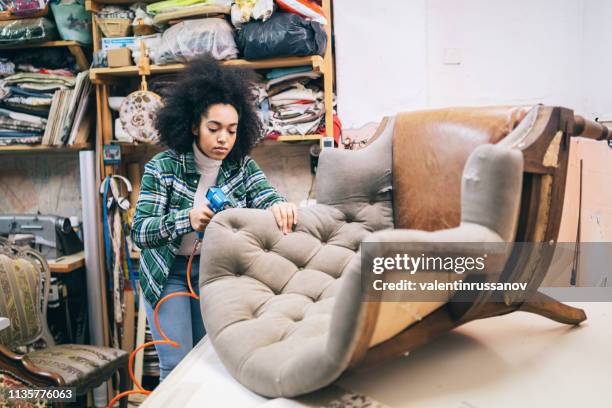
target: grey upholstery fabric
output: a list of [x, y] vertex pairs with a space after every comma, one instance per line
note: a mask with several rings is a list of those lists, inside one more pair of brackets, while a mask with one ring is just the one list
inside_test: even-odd
[[319, 160], [319, 169], [316, 181], [316, 195], [318, 204], [339, 205], [346, 203], [362, 203], [391, 200], [390, 193], [392, 189], [392, 149], [393, 131], [395, 123], [395, 118], [390, 118], [378, 138], [365, 148], [359, 150], [325, 149], [321, 154]]
[[[200, 266], [200, 289], [202, 313], [208, 334], [217, 353], [229, 372], [247, 388], [269, 397], [300, 395], [330, 384], [347, 368], [362, 323], [361, 262], [358, 250], [362, 240], [392, 239], [403, 240], [491, 240], [496, 242], [510, 237], [515, 227], [521, 181], [522, 156], [511, 150], [490, 146], [479, 147], [467, 164], [464, 185], [464, 223], [454, 231], [427, 233], [419, 231], [381, 231], [392, 227], [391, 185], [391, 129], [366, 148], [355, 152], [334, 150], [324, 152], [320, 157], [317, 190], [319, 205], [300, 211], [300, 220], [294, 232], [284, 236], [280, 233], [270, 212], [250, 209], [231, 209], [216, 215], [206, 230]], [[507, 202], [499, 202], [492, 196], [501, 193]], [[508, 194], [501, 192], [503, 188], [510, 189]]]
[[503, 242], [508, 242], [513, 240], [516, 230], [520, 201], [523, 170], [523, 154], [518, 150], [495, 145], [481, 145], [471, 155], [464, 170], [462, 181], [462, 224], [475, 224], [485, 227], [498, 234]]

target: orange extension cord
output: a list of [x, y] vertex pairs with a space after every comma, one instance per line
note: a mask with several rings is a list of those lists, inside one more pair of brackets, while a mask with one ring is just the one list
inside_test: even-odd
[[[150, 395], [152, 391], [145, 390], [139, 382], [135, 378], [133, 371], [133, 366], [134, 360], [138, 352], [149, 346], [161, 344], [167, 344], [176, 348], [180, 348], [180, 344], [168, 338], [161, 328], [158, 319], [158, 313], [160, 308], [163, 303], [175, 297], [190, 297], [199, 301], [199, 297], [193, 290], [190, 277], [192, 262], [200, 240], [195, 242], [195, 243], [187, 265], [187, 281], [189, 292], [176, 292], [168, 295], [161, 299], [157, 304], [154, 311], [154, 320], [156, 328], [162, 339], [154, 341], [146, 342], [139, 346], [130, 354], [129, 363], [129, 374], [136, 389], [123, 392], [115, 396], [108, 404], [108, 408], [112, 408], [117, 401], [132, 394]], [[138, 311], [143, 313], [145, 311]]]

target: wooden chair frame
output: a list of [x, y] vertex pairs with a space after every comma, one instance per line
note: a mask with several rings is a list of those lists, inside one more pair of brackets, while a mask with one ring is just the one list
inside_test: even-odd
[[[545, 276], [552, 259], [553, 250], [541, 251], [521, 251], [512, 263], [507, 265], [500, 278], [505, 281], [526, 282], [528, 290], [534, 290], [534, 295], [524, 301], [505, 295], [504, 302], [491, 302], [490, 295], [481, 295], [472, 303], [448, 303], [392, 338], [371, 348], [369, 347], [379, 315], [380, 302], [367, 302], [365, 306], [365, 323], [359, 328], [357, 345], [351, 359], [350, 370], [363, 369], [397, 358], [440, 335], [472, 320], [502, 315], [520, 310], [537, 314], [565, 324], [577, 325], [586, 319], [585, 311], [568, 306], [537, 291]], [[512, 146], [522, 151], [524, 159], [524, 176], [518, 229], [515, 242], [556, 244], [562, 213], [570, 146], [570, 136], [580, 136], [602, 141], [611, 137], [606, 127], [578, 116], [567, 108], [539, 106], [537, 117], [530, 128], [520, 139], [512, 141]]]

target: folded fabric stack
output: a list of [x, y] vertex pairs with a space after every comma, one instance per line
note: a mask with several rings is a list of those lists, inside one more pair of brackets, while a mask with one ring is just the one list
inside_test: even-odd
[[37, 116], [20, 113], [0, 108], [0, 146], [16, 144], [36, 144], [41, 142], [42, 137], [47, 121], [43, 118]]
[[0, 145], [21, 144], [37, 144], [42, 142], [49, 116], [54, 106], [54, 97], [57, 92], [68, 92], [75, 88], [76, 81], [74, 70], [74, 60], [63, 57], [56, 52], [46, 51], [35, 54], [30, 53], [26, 57], [22, 53], [13, 55], [9, 53], [0, 59], [0, 76], [5, 76], [0, 81]]
[[74, 77], [50, 74], [24, 72], [11, 75], [2, 80], [2, 89], [0, 99], [0, 106], [4, 112], [0, 126], [0, 144], [32, 144], [41, 142], [52, 101], [55, 91], [74, 87]]
[[33, 73], [26, 72], [12, 75], [4, 79], [3, 84], [9, 90], [8, 95], [4, 97], [0, 103], [4, 107], [19, 112], [45, 117], [48, 116], [54, 92], [58, 90], [71, 88], [74, 87], [75, 81], [74, 76], [65, 76], [53, 74]]
[[259, 103], [262, 114], [262, 119], [267, 129], [266, 133], [268, 138], [275, 138], [281, 135], [307, 135], [321, 132], [320, 126], [324, 121], [325, 110], [323, 93], [321, 85], [321, 73], [313, 71], [310, 66], [278, 69], [269, 71], [266, 75], [266, 82], [258, 88]]
[[206, 17], [222, 17], [230, 13], [230, 7], [233, 1], [227, 0], [165, 0], [148, 5], [146, 9], [148, 13], [154, 15], [153, 24], [168, 24], [175, 21], [190, 19], [194, 19]]

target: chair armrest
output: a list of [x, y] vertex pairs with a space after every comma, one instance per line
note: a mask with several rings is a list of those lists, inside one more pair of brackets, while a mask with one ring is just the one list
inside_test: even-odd
[[42, 370], [35, 366], [27, 356], [14, 353], [9, 350], [0, 344], [0, 370], [8, 373], [26, 384], [33, 386], [61, 386], [65, 385], [63, 378], [57, 374]]

